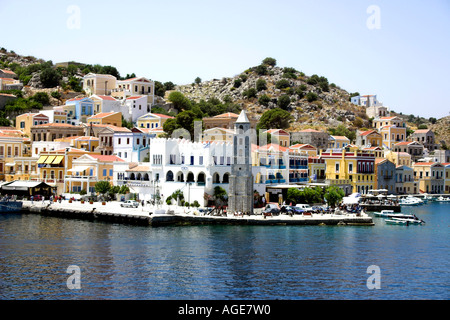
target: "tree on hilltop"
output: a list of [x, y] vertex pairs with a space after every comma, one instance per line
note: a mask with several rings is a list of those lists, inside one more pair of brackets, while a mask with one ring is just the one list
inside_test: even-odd
[[262, 62], [262, 64], [274, 67], [274, 65], [275, 67], [277, 62], [276, 59], [269, 57], [265, 58]]
[[287, 111], [283, 110], [279, 108], [274, 108], [263, 113], [257, 125], [257, 132], [260, 129], [270, 129], [274, 128], [279, 129], [286, 129], [290, 127], [290, 123], [293, 119], [292, 115]]

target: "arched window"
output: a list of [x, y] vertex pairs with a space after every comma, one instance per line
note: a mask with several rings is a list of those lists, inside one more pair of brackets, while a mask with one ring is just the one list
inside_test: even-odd
[[224, 174], [222, 183], [229, 183], [229, 175], [230, 175], [228, 172]]
[[205, 173], [201, 172], [200, 172], [197, 177], [197, 183], [200, 185], [204, 185], [205, 183], [206, 177]]
[[177, 182], [184, 182], [184, 175], [181, 171], [177, 173]]
[[220, 183], [220, 177], [218, 173], [214, 173], [213, 176], [213, 183]]
[[174, 181], [174, 176], [172, 171], [168, 171], [166, 174], [166, 181]]
[[188, 172], [186, 182], [195, 182], [194, 178], [194, 174], [192, 172]]

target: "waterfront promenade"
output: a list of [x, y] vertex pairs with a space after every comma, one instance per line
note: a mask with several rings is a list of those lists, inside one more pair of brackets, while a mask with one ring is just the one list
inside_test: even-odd
[[204, 215], [195, 209], [191, 208], [164, 205], [158, 206], [140, 206], [137, 208], [124, 208], [120, 206], [121, 202], [106, 202], [104, 206], [101, 202], [95, 202], [91, 204], [88, 202], [83, 203], [76, 201], [69, 203], [67, 199], [60, 202], [49, 202], [48, 200], [44, 202], [40, 201], [23, 201], [23, 212], [68, 218], [91, 220], [109, 221], [123, 223], [155, 226], [178, 225], [216, 224], [255, 225], [363, 225], [367, 226], [373, 224], [372, 218], [364, 213], [358, 216], [355, 214], [328, 214], [292, 215], [265, 216], [260, 214], [262, 209], [256, 209], [255, 215], [243, 215], [237, 216], [230, 214], [220, 216]]

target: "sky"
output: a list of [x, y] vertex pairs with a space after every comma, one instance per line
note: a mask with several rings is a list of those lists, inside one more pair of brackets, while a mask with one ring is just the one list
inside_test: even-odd
[[438, 118], [450, 115], [450, 100], [445, 97], [450, 88], [450, 0], [385, 0], [309, 0], [230, 0], [226, 1], [206, 0], [138, 0], [130, 1], [39, 0], [0, 0], [0, 46], [22, 55], [30, 55], [54, 62], [75, 61], [90, 64], [112, 65], [124, 76], [131, 73], [161, 82], [171, 81], [176, 84], [191, 84], [197, 76], [204, 81], [236, 76], [251, 67], [259, 65], [265, 57], [274, 57], [279, 67], [292, 67], [308, 75], [317, 74], [348, 91], [363, 94], [376, 94], [379, 101], [394, 111], [421, 116]]

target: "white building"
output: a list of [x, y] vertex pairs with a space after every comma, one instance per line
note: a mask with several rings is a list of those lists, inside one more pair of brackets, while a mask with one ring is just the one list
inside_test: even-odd
[[89, 73], [83, 77], [83, 89], [88, 96], [96, 94], [97, 95], [110, 95], [112, 90], [117, 87], [117, 78], [111, 75], [107, 74], [99, 74]]
[[120, 101], [111, 96], [101, 95], [91, 95], [89, 98], [94, 101], [94, 111], [93, 109], [94, 114], [112, 112], [122, 112], [122, 106]]
[[150, 112], [150, 107], [147, 103], [147, 96], [132, 96], [125, 99], [122, 103], [122, 107], [121, 111], [125, 120], [130, 121], [136, 123], [138, 118]]
[[377, 118], [389, 116], [390, 113], [388, 107], [384, 106], [382, 102], [378, 100], [376, 95], [366, 95], [362, 96], [356, 96], [351, 98], [351, 103], [356, 104], [354, 105], [362, 106], [366, 107], [366, 113], [369, 118]]
[[69, 141], [65, 142], [59, 141], [33, 141], [31, 147], [32, 157], [39, 157], [40, 153], [42, 152], [58, 150], [63, 149], [70, 147], [71, 147], [71, 143]]
[[137, 128], [133, 128], [128, 132], [115, 132], [113, 138], [113, 143], [114, 149], [113, 153], [119, 157], [127, 162], [142, 162], [145, 158], [149, 156], [150, 139], [155, 138], [157, 134], [145, 132], [141, 129]]

